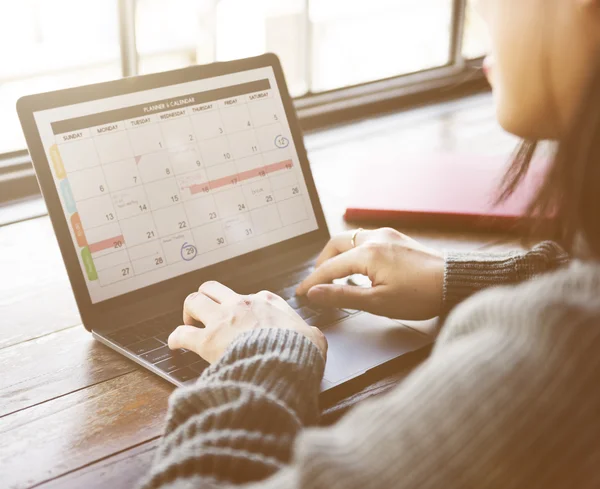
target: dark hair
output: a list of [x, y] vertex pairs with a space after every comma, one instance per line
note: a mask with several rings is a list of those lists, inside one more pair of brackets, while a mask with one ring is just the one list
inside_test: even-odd
[[[559, 142], [557, 151], [543, 183], [528, 208], [528, 217], [536, 219], [539, 224], [535, 230], [556, 239], [568, 250], [572, 250], [576, 236], [581, 235], [590, 251], [596, 257], [600, 257], [600, 67], [600, 62], [598, 67], [590, 78], [572, 123]], [[500, 201], [504, 200], [514, 192], [527, 173], [538, 142], [524, 141], [518, 149], [512, 164], [505, 176], [501, 186]], [[553, 216], [550, 222], [542, 217]]]

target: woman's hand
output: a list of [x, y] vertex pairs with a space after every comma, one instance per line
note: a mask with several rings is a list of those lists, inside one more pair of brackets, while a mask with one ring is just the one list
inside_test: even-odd
[[[373, 231], [360, 230], [355, 238], [356, 247], [352, 247], [353, 231], [343, 233], [331, 239], [318, 258], [316, 270], [300, 284], [297, 290], [298, 295], [307, 294], [310, 301], [322, 305], [363, 310], [379, 315], [398, 319], [413, 320], [429, 319], [440, 314], [442, 302], [444, 273], [444, 261], [442, 253], [424, 246], [394, 229], [386, 228]], [[346, 277], [353, 274], [362, 274], [368, 276], [372, 283], [372, 288], [330, 284], [335, 279]]]
[[[169, 336], [168, 343], [171, 349], [184, 348], [193, 351], [210, 363], [218, 361], [228, 347], [240, 334], [254, 329], [269, 328], [291, 329], [303, 334], [317, 346], [325, 359], [327, 351], [327, 342], [322, 332], [317, 328], [307, 325], [295, 311], [281, 298], [273, 293], [264, 291], [253, 295], [242, 296], [220, 283], [211, 281], [203, 284], [197, 292], [187, 297], [184, 304], [184, 326], [180, 326]], [[204, 324], [203, 328], [196, 327], [199, 323]]]

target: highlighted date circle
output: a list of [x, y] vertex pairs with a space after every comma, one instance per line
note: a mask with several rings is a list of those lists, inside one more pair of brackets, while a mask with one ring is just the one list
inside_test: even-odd
[[194, 259], [197, 255], [197, 248], [193, 245], [189, 243], [186, 242], [182, 245], [181, 250], [181, 256], [184, 261], [190, 261]]
[[276, 147], [281, 149], [285, 148], [289, 146], [289, 139], [281, 135], [277, 135], [275, 139], [275, 145]]

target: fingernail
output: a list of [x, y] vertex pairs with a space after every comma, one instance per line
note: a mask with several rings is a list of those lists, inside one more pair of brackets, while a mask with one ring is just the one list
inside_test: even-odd
[[193, 293], [192, 293], [187, 296], [186, 300], [191, 299], [192, 299], [199, 293], [197, 292]]

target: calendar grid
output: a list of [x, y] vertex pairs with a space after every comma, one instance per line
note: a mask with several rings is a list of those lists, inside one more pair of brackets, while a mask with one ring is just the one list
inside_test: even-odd
[[[138, 273], [136, 273], [136, 276], [140, 276], [149, 273], [150, 273], [154, 270], [149, 270], [144, 272]], [[116, 251], [108, 253], [107, 254], [102, 256], [107, 256], [113, 254], [119, 253], [122, 251]], [[210, 251], [206, 252], [206, 254], [212, 253], [222, 248], [217, 248]], [[308, 220], [308, 218], [306, 218], [296, 222], [295, 224], [302, 222], [304, 222]], [[163, 238], [168, 238], [174, 236], [175, 236], [179, 233], [174, 233], [174, 234], [167, 236]], [[105, 284], [103, 285], [99, 285], [102, 287], [106, 287], [113, 284]], [[291, 197], [287, 199], [285, 199], [282, 201], [294, 199], [296, 197]], [[230, 246], [233, 244], [228, 244], [221, 247], [223, 248], [227, 248], [225, 247]], [[201, 227], [203, 226], [199, 226], [197, 227]]]
[[[167, 265], [166, 254], [162, 243], [158, 235], [158, 230], [156, 224], [155, 216], [153, 214], [152, 209], [150, 209], [150, 213], [152, 216], [153, 223], [156, 230], [157, 237], [156, 240], [159, 244], [162, 254], [160, 257], [164, 263], [161, 265], [165, 266]], [[133, 153], [133, 147], [129, 131], [129, 127], [125, 124], [125, 120], [123, 123], [124, 127], [127, 134], [127, 139], [130, 147]], [[140, 185], [142, 188], [146, 199], [148, 202], [148, 197], [147, 192], [144, 185]], [[155, 256], [154, 254], [150, 254], [139, 259], [147, 258], [151, 256]], [[148, 242], [152, 241], [156, 241], [154, 240], [149, 240]], [[133, 262], [132, 267], [133, 269]]]
[[[214, 257], [236, 256], [243, 250], [253, 250], [295, 235], [293, 229], [310, 230], [309, 220], [316, 225], [315, 216], [306, 211], [305, 185], [298, 183], [302, 171], [294, 155], [288, 126], [284, 124], [282, 105], [269, 81], [265, 79], [259, 82], [265, 88], [262, 93], [244, 92], [240, 95], [195, 103], [195, 93], [135, 106], [128, 106], [101, 112], [50, 122], [54, 134], [52, 139], [62, 170], [53, 172], [65, 211], [71, 214], [71, 225], [89, 287], [111, 291], [130, 290], [142, 282], [133, 278], [153, 274], [150, 283], [157, 282], [156, 276], [170, 277], [213, 263]], [[235, 94], [242, 90], [236, 85], [231, 86]], [[258, 86], [253, 81], [238, 86]], [[258, 244], [238, 246], [241, 242], [254, 242]], [[218, 89], [221, 94], [232, 93]], [[172, 267], [173, 271], [159, 272]]]
[[[193, 132], [194, 138], [194, 145], [195, 145], [201, 160], [203, 169], [206, 169], [206, 162], [201, 154], [200, 147], [197, 142], [202, 141], [202, 138], [199, 138], [191, 117], [187, 111], [186, 113], [186, 118], [188, 121]], [[226, 247], [228, 244], [225, 237], [225, 232], [223, 228], [223, 224], [221, 219], [219, 219], [219, 223], [221, 228], [221, 233], [225, 241], [220, 247]], [[212, 188], [210, 192], [213, 204], [215, 209], [218, 209], [217, 203], [214, 197]], [[182, 203], [185, 212], [187, 221], [190, 225], [190, 231], [193, 229], [191, 225], [187, 211], [186, 206]], [[196, 250], [198, 249], [196, 242]], [[193, 174], [193, 171], [188, 172]], [[220, 136], [216, 136], [215, 139], [219, 137]], [[208, 174], [207, 176], [207, 183], [208, 181]], [[212, 139], [211, 137], [206, 139]], [[191, 233], [193, 238], [193, 233]]]
[[[161, 207], [156, 210], [161, 210], [179, 206], [182, 203], [178, 202]], [[103, 223], [96, 226], [89, 226], [84, 229], [91, 230], [107, 226]], [[214, 189], [210, 188], [209, 195], [215, 193], [227, 190], [227, 189]], [[80, 203], [88, 201], [98, 198], [96, 197], [90, 197], [86, 199], [80, 199], [76, 201]], [[133, 186], [131, 187], [127, 187], [121, 190], [126, 190], [144, 186]], [[188, 201], [196, 199], [203, 198], [200, 194], [198, 197], [191, 197]], [[271, 174], [270, 172], [266, 172], [267, 178], [269, 178]], [[126, 221], [129, 219], [133, 219], [134, 217], [126, 218], [121, 221]], [[283, 199], [279, 201], [284, 201], [289, 199]], [[152, 209], [147, 212], [152, 213]], [[207, 183], [210, 184], [210, 182]]]
[[[112, 237], [113, 241], [115, 239], [119, 240], [114, 242], [114, 247], [121, 246], [125, 245], [124, 246], [125, 249], [122, 251], [125, 251], [127, 255], [132, 268], [134, 267], [131, 263], [131, 256], [130, 257], [128, 246], [123, 242], [125, 242], [122, 228], [121, 224], [117, 218], [116, 220], [119, 227], [120, 237], [120, 241], [118, 237]], [[100, 162], [100, 157], [96, 143], [97, 142], [92, 139], [92, 143], [95, 151], [98, 156]], [[106, 176], [103, 169], [101, 163], [99, 166], [104, 178], [106, 184]], [[92, 244], [88, 244], [88, 246], [90, 250], [90, 252], [92, 252], [91, 248]], [[129, 274], [130, 270], [128, 268], [127, 270], [127, 274]], [[110, 189], [107, 184], [107, 187], [110, 194]], [[121, 244], [116, 244], [119, 243]]]
[[[250, 231], [253, 236], [248, 235], [248, 227], [245, 231], [247, 239], [252, 239], [255, 235], [254, 231], [255, 227], [252, 221], [252, 215], [248, 204], [244, 195], [243, 189], [243, 185], [240, 181], [240, 191], [241, 195], [244, 202], [243, 204], [248, 211], [248, 216], [250, 220], [251, 226]], [[234, 151], [233, 153], [232, 162], [236, 170], [236, 179], [238, 178], [239, 172], [239, 168], [237, 164], [237, 159]], [[234, 133], [229, 134], [229, 130], [225, 135], [228, 145], [231, 151], [231, 141], [230, 136], [234, 134]], [[217, 109], [220, 116], [221, 122], [223, 122], [223, 116], [221, 104], [217, 104]], [[255, 131], [252, 125], [252, 132], [255, 137]], [[243, 132], [241, 130], [237, 132]]]
[[[160, 241], [160, 239], [164, 239], [176, 236], [181, 233], [173, 233], [173, 234], [153, 239], [148, 241], [149, 242]], [[121, 252], [124, 250], [116, 250], [103, 254], [103, 257], [113, 255]], [[220, 248], [226, 248], [236, 243], [226, 243]], [[289, 197], [280, 201], [281, 202], [288, 201], [297, 198], [295, 197]], [[152, 272], [152, 270], [148, 270], [147, 272], [138, 273], [134, 274], [137, 276]], [[309, 218], [305, 218], [298, 221], [294, 222], [294, 224], [307, 221]], [[110, 285], [115, 282], [99, 285], [102, 287], [106, 287]], [[190, 230], [195, 229], [201, 228], [204, 226], [202, 225], [191, 228]], [[216, 249], [211, 250], [205, 253], [210, 253], [216, 251]], [[260, 234], [257, 234], [256, 237], [260, 236]], [[147, 256], [153, 256], [152, 254]]]
[[[273, 196], [273, 200], [278, 216], [279, 220], [283, 226], [283, 221], [281, 215], [281, 213], [279, 207], [276, 202], [274, 197]], [[271, 193], [273, 188], [271, 177], [269, 173], [267, 173], [267, 177], [269, 181], [269, 185], [271, 189]], [[264, 152], [262, 152], [262, 147], [261, 150], [261, 159], [262, 157], [264, 163]], [[252, 117], [251, 111], [249, 109], [249, 117]], [[255, 123], [253, 119], [252, 122], [253, 128], [255, 125]], [[277, 117], [275, 114], [275, 118]]]

